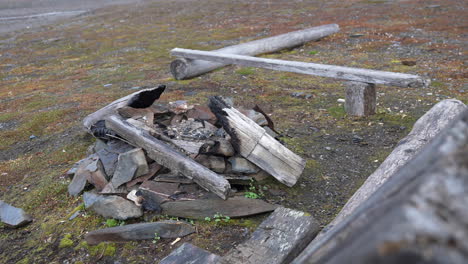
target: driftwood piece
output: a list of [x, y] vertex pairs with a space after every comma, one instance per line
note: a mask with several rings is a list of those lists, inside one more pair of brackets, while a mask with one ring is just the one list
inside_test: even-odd
[[129, 106], [133, 108], [146, 108], [152, 105], [155, 100], [159, 99], [160, 96], [164, 91], [166, 87], [165, 85], [161, 85], [156, 88], [152, 88], [141, 90], [121, 98], [113, 102], [93, 113], [84, 118], [83, 123], [84, 127], [89, 131], [91, 131], [92, 126], [98, 122], [98, 121], [103, 120], [108, 116], [118, 114], [118, 109], [127, 107]]
[[305, 164], [305, 160], [288, 149], [268, 134], [265, 130], [250, 119], [232, 107], [227, 104], [219, 97], [211, 97], [209, 106], [216, 115], [222, 124], [224, 129], [228, 132], [232, 139], [231, 142], [239, 154], [270, 174], [278, 180], [290, 187], [294, 185], [304, 170]]
[[317, 241], [310, 244], [293, 263], [465, 263], [468, 258], [468, 210], [466, 206], [468, 198], [468, 110], [466, 110], [440, 133], [411, 160], [396, 173], [346, 218], [340, 222]]
[[406, 88], [407, 87], [426, 87], [430, 84], [430, 80], [416, 75], [399, 73], [373, 70], [340, 66], [301, 62], [262, 58], [216, 52], [193, 50], [176, 48], [170, 51], [172, 55], [193, 59], [198, 59], [212, 61], [227, 64], [235, 64], [249, 67], [253, 67], [312, 75], [320, 76], [367, 83], [381, 84]]
[[167, 215], [193, 219], [203, 219], [206, 217], [212, 217], [217, 213], [234, 218], [235, 217], [241, 217], [274, 211], [278, 206], [270, 204], [258, 199], [251, 199], [237, 196], [226, 200], [216, 199], [202, 199], [190, 201], [180, 201], [168, 202], [161, 204], [163, 210], [162, 213]]
[[193, 245], [187, 242], [178, 248], [174, 250], [166, 257], [159, 262], [159, 264], [216, 264], [220, 261], [220, 257], [207, 251]]
[[[377, 168], [375, 172], [370, 175], [364, 183], [347, 202], [335, 219], [330, 223], [326, 229], [328, 229], [340, 222], [349, 215], [365, 200], [393, 175], [397, 170], [403, 166], [420, 151], [423, 146], [437, 135], [441, 131], [462, 112], [467, 108], [462, 101], [452, 99], [448, 99], [440, 102], [434, 106], [415, 123], [411, 132], [406, 137], [402, 139], [381, 165]], [[321, 236], [320, 233], [317, 238]]]
[[252, 235], [250, 239], [231, 250], [221, 259], [220, 264], [253, 264], [262, 263], [277, 264], [290, 263], [314, 237], [319, 229], [319, 224], [313, 217], [302, 212], [280, 207], [275, 210], [266, 220], [262, 222]]
[[[337, 32], [339, 31], [339, 26], [336, 24], [330, 24], [287, 33], [267, 38], [266, 38], [231, 46], [216, 50], [218, 52], [233, 54], [247, 55], [251, 56], [278, 51], [287, 48], [292, 48], [303, 44], [309, 41], [316, 40]], [[173, 74], [174, 78], [178, 80], [191, 78], [227, 65], [228, 64], [201, 60], [193, 60], [182, 58], [180, 58], [173, 61], [170, 66], [171, 73]]]
[[375, 114], [376, 106], [376, 91], [375, 84], [358, 82], [346, 82], [346, 92], [345, 109], [346, 113], [350, 115], [361, 116], [366, 116]]
[[174, 148], [151, 136], [147, 132], [133, 126], [121, 118], [115, 115], [106, 117], [106, 126], [114, 131], [120, 136], [124, 138], [133, 145], [140, 147], [146, 150], [148, 156], [159, 164], [174, 171], [176, 171], [193, 180], [205, 189], [217, 194], [221, 198], [226, 199], [230, 189], [228, 181], [217, 174], [213, 172], [191, 159], [178, 152]]
[[98, 244], [105, 241], [112, 242], [123, 242], [137, 240], [155, 239], [155, 234], [162, 238], [173, 238], [182, 237], [192, 233], [196, 230], [189, 224], [184, 222], [168, 220], [157, 222], [132, 224], [92, 231], [86, 234], [85, 237], [86, 242], [92, 245]]

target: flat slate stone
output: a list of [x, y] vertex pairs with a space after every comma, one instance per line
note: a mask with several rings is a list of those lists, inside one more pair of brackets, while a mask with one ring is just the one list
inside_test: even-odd
[[98, 244], [105, 241], [112, 242], [121, 242], [139, 240], [154, 239], [156, 233], [160, 238], [174, 238], [183, 237], [194, 232], [195, 230], [190, 224], [180, 221], [167, 220], [167, 221], [133, 224], [115, 227], [92, 231], [86, 234], [85, 237], [86, 242], [92, 245]]
[[20, 208], [17, 208], [6, 203], [5, 202], [0, 200], [0, 221], [5, 224], [12, 227], [20, 227], [25, 225], [31, 222], [32, 221], [32, 217], [24, 212], [24, 210]]
[[115, 195], [108, 196], [100, 195], [88, 192], [83, 195], [85, 207], [91, 209], [98, 214], [106, 218], [111, 218], [121, 220], [125, 220], [131, 218], [136, 218], [142, 216], [143, 213], [141, 208], [135, 205], [134, 203], [119, 196], [113, 196]]
[[258, 173], [261, 169], [248, 160], [244, 158], [240, 157], [232, 157], [228, 159], [232, 166], [231, 170], [235, 173], [242, 173], [249, 174]]
[[71, 182], [68, 186], [68, 193], [73, 196], [77, 196], [83, 191], [86, 186], [87, 182], [87, 177], [88, 179], [90, 173], [86, 166], [90, 165], [93, 162], [97, 160], [99, 158], [95, 155], [91, 155], [85, 159], [79, 164], [76, 172]]
[[96, 153], [99, 157], [102, 163], [105, 170], [106, 175], [110, 178], [114, 174], [118, 159], [119, 154], [126, 152], [134, 148], [134, 147], [120, 140], [112, 140], [107, 143], [105, 147], [101, 146], [99, 149], [95, 149]]
[[121, 154], [119, 155], [118, 160], [117, 167], [113, 176], [111, 182], [114, 188], [116, 188], [125, 183], [131, 181], [134, 177], [138, 177], [148, 173], [149, 170], [144, 152], [141, 148], [137, 148]]
[[214, 264], [219, 262], [220, 257], [207, 251], [186, 242], [176, 249], [171, 252], [171, 254], [166, 257], [159, 262], [159, 264]]
[[163, 203], [161, 206], [163, 210], [162, 213], [167, 215], [187, 218], [192, 219], [203, 219], [206, 217], [213, 217], [217, 212], [224, 216], [235, 217], [241, 217], [263, 213], [270, 212], [276, 209], [278, 206], [267, 203], [259, 199], [251, 199], [238, 196], [226, 200], [213, 198], [214, 199], [204, 199], [189, 201], [176, 201]]
[[259, 263], [280, 264], [290, 263], [309, 243], [315, 237], [319, 230], [319, 224], [313, 217], [303, 212], [285, 208], [279, 206], [267, 219], [263, 221], [252, 235], [250, 239], [232, 249], [223, 257], [219, 263], [226, 264], [255, 264]]

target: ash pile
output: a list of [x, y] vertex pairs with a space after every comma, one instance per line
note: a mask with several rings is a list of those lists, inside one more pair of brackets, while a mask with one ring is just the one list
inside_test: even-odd
[[191, 105], [184, 101], [165, 103], [157, 101], [165, 89], [164, 84], [156, 88], [143, 90], [117, 100], [85, 118], [83, 123], [87, 130], [97, 138], [95, 144], [88, 151], [89, 156], [78, 162], [68, 173], [72, 179], [68, 189], [70, 195], [77, 196], [83, 194], [85, 207], [104, 217], [122, 220], [141, 217], [144, 213], [165, 215], [190, 219], [202, 219], [218, 214], [228, 217], [240, 217], [273, 211], [277, 206], [255, 198], [259, 198], [256, 192], [251, 191], [254, 182], [273, 176], [282, 183], [291, 186], [295, 184], [304, 168], [305, 161], [285, 147], [274, 137], [278, 136], [270, 119], [258, 106], [253, 109], [234, 108], [231, 98], [211, 97], [208, 106]]

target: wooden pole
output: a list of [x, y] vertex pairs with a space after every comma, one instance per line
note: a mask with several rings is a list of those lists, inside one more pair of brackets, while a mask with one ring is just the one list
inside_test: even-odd
[[375, 114], [376, 106], [376, 89], [375, 84], [356, 82], [346, 82], [346, 90], [345, 109], [346, 113], [350, 115], [361, 116], [366, 116]]
[[282, 71], [327, 77], [366, 83], [381, 84], [406, 88], [407, 87], [427, 87], [430, 81], [419, 76], [410, 74], [399, 73], [348, 67], [310, 63], [272, 59], [254, 57], [217, 52], [201, 51], [176, 48], [170, 51], [172, 55], [192, 59], [205, 60], [227, 64], [233, 64]]
[[226, 199], [230, 190], [230, 185], [228, 181], [219, 175], [180, 153], [175, 149], [150, 135], [149, 133], [132, 125], [116, 115], [112, 115], [105, 118], [105, 126], [114, 131], [120, 136], [132, 144], [146, 150], [148, 156], [159, 164], [174, 171], [179, 172], [185, 176], [193, 180], [203, 188], [214, 193], [223, 199]]
[[[214, 51], [219, 52], [253, 56], [261, 54], [273, 52], [288, 48], [292, 48], [303, 44], [307, 42], [319, 39], [339, 31], [339, 26], [336, 24], [330, 24], [287, 33], [267, 38], [244, 43], [219, 49]], [[227, 65], [226, 63], [222, 63], [202, 60], [191, 60], [183, 58], [180, 58], [173, 61], [170, 66], [170, 69], [175, 79], [179, 80], [184, 79], [188, 79]]]

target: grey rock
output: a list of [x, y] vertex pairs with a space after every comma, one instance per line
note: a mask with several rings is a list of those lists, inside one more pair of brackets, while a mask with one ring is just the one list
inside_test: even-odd
[[90, 173], [87, 167], [89, 165], [98, 159], [97, 155], [92, 155], [81, 161], [71, 182], [68, 187], [68, 191], [70, 195], [75, 196], [79, 195], [84, 189], [86, 187], [87, 183], [87, 177], [88, 179]]
[[24, 210], [20, 208], [17, 208], [8, 204], [1, 200], [0, 201], [0, 221], [5, 224], [9, 226], [17, 228], [25, 225], [31, 222], [32, 221], [32, 217], [24, 212]]
[[121, 220], [125, 220], [130, 218], [134, 218], [141, 217], [143, 214], [142, 209], [134, 204], [134, 203], [123, 198], [119, 196], [113, 196], [115, 195], [107, 196], [99, 195], [87, 192], [83, 196], [85, 203], [85, 208], [88, 208], [92, 210], [96, 213], [106, 218], [111, 218]]
[[224, 158], [222, 157], [210, 155], [198, 155], [196, 159], [195, 160], [204, 166], [213, 171], [219, 173], [223, 173], [225, 170], [226, 166]]
[[240, 173], [251, 174], [259, 172], [261, 170], [257, 166], [246, 159], [241, 157], [232, 157], [228, 159], [232, 167], [232, 172], [236, 173]]
[[277, 133], [273, 131], [270, 127], [266, 126], [263, 127], [267, 134], [268, 134], [274, 138], [275, 138], [279, 135]]
[[80, 215], [81, 211], [76, 211], [76, 212], [72, 214], [68, 220], [70, 221], [74, 219]]
[[103, 229], [90, 232], [85, 235], [86, 242], [93, 245], [106, 241], [113, 242], [120, 242], [136, 240], [154, 239], [156, 233], [160, 238], [174, 238], [183, 237], [194, 232], [195, 230], [190, 224], [180, 221], [167, 220], [158, 222], [146, 223], [133, 224]]
[[174, 250], [166, 257], [160, 261], [160, 264], [184, 264], [188, 263], [193, 264], [213, 264], [217, 263], [222, 258], [218, 256], [207, 251], [197, 247], [191, 244], [186, 242], [178, 248]]
[[116, 188], [125, 183], [131, 181], [134, 177], [138, 177], [148, 173], [149, 169], [144, 152], [141, 148], [137, 148], [121, 154], [119, 156], [116, 170], [112, 178], [111, 182], [114, 188]]
[[119, 154], [126, 152], [134, 148], [134, 147], [120, 140], [112, 140], [107, 142], [106, 146], [102, 149], [96, 149], [96, 153], [101, 161], [105, 170], [106, 175], [110, 178], [114, 174], [118, 159]]
[[238, 110], [256, 123], [261, 126], [264, 126], [268, 124], [268, 122], [264, 115], [263, 114], [251, 109], [242, 109], [242, 108]]

